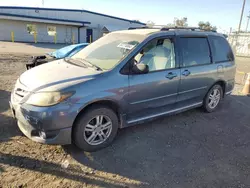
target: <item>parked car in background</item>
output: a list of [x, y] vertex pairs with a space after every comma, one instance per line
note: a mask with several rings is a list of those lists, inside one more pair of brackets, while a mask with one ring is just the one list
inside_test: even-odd
[[26, 68], [27, 70], [39, 65], [52, 61], [56, 60], [57, 59], [61, 59], [66, 57], [70, 57], [72, 56], [88, 45], [88, 43], [83, 43], [79, 44], [76, 44], [67, 46], [53, 52], [51, 52], [41, 56], [33, 56], [31, 61], [26, 64]]
[[170, 28], [154, 29], [136, 29], [112, 32], [99, 39], [71, 57], [54, 61], [24, 72], [17, 81], [11, 96], [10, 105], [21, 131], [29, 138], [40, 143], [55, 144], [69, 144], [74, 143], [80, 148], [87, 151], [95, 151], [110, 145], [117, 134], [118, 129], [144, 122], [165, 115], [170, 115], [194, 108], [201, 107], [207, 112], [212, 112], [217, 109], [223, 97], [231, 93], [234, 87], [235, 67], [234, 55], [227, 41], [223, 35], [215, 32], [209, 32], [192, 28]]

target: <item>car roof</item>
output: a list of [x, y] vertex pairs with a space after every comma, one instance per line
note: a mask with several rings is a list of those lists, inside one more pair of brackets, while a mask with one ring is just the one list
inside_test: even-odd
[[129, 34], [145, 35], [148, 35], [153, 33], [158, 32], [161, 30], [159, 29], [152, 28], [148, 29], [136, 29], [122, 30], [111, 32], [114, 33]]
[[174, 31], [176, 35], [187, 36], [206, 36], [210, 35], [219, 36], [223, 36], [223, 35], [214, 31], [201, 31], [203, 30], [199, 31], [183, 30], [176, 30]]
[[130, 34], [144, 35], [145, 36], [162, 33], [163, 34], [177, 35], [186, 36], [209, 36], [207, 35], [222, 36], [223, 38], [223, 34], [218, 33], [214, 31], [213, 31], [193, 30], [193, 31], [188, 28], [186, 29], [178, 29], [178, 28], [166, 30], [161, 30], [161, 28], [134, 28], [127, 30], [123, 30], [112, 32], [113, 33]]

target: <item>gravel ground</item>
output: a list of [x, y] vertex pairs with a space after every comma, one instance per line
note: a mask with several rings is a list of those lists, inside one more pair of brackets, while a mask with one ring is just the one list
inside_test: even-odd
[[0, 53], [3, 54], [30, 54], [43, 54], [63, 47], [67, 45], [65, 44], [54, 44], [40, 43], [34, 44], [36, 43], [22, 43], [14, 42], [16, 43], [6, 42], [0, 41]]
[[[249, 114], [250, 106], [250, 97], [240, 96], [241, 85], [237, 84], [233, 94], [225, 99], [217, 112], [209, 114], [203, 113], [199, 108], [173, 116], [159, 119], [155, 121], [121, 130], [112, 146], [94, 153], [83, 152], [71, 145], [62, 147], [45, 145], [33, 142], [22, 135], [12, 117], [8, 106], [8, 102], [11, 90], [15, 81], [24, 70], [24, 65], [30, 56], [22, 54], [15, 55], [14, 54], [0, 54], [0, 187], [181, 187], [250, 187], [250, 118]], [[249, 67], [248, 60], [244, 60], [245, 71]]]

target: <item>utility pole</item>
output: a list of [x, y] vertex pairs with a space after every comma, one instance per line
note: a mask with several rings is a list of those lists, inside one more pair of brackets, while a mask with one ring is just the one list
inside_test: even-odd
[[243, 4], [242, 7], [240, 20], [239, 24], [238, 33], [240, 32], [242, 20], [243, 15], [244, 11], [245, 5], [246, 0], [243, 0]]
[[249, 15], [247, 16], [247, 20], [246, 31], [247, 33], [249, 22], [250, 16], [250, 12], [249, 10]]

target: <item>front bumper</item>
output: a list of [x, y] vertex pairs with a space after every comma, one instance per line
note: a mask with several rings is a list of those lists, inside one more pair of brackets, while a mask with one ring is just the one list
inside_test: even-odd
[[30, 105], [24, 103], [24, 104], [15, 103], [11, 99], [10, 104], [12, 109], [14, 117], [16, 118], [19, 129], [23, 132], [23, 134], [32, 140], [40, 143], [51, 144], [55, 144], [62, 145], [71, 144], [72, 127], [75, 118], [77, 114], [77, 110], [74, 110], [75, 106], [66, 102], [54, 106], [48, 107], [38, 107]]
[[33, 127], [28, 124], [24, 124], [20, 121], [17, 121], [17, 122], [19, 128], [25, 136], [34, 141], [37, 142], [45, 144], [53, 144], [64, 145], [71, 144], [71, 136], [72, 128], [66, 128], [54, 131], [49, 131], [45, 132], [46, 136], [48, 135], [52, 136], [48, 138], [44, 138], [41, 134], [41, 132], [39, 136], [39, 132]]

